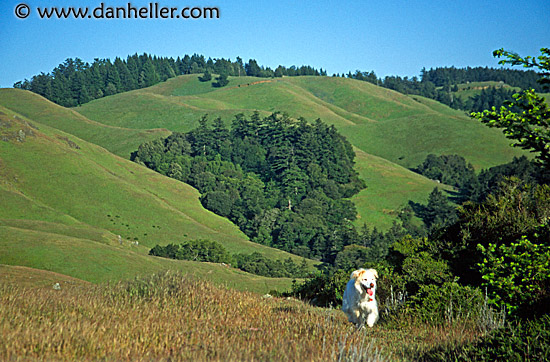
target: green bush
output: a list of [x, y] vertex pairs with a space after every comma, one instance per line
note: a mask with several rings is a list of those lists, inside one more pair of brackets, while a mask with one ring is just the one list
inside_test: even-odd
[[451, 280], [452, 278], [447, 262], [437, 256], [438, 250], [438, 246], [427, 238], [414, 238], [406, 236], [392, 245], [388, 259], [390, 263], [396, 267], [396, 273], [401, 275], [406, 286], [407, 292], [412, 295], [416, 293], [422, 286], [434, 284], [440, 285]]
[[440, 286], [432, 284], [426, 285], [422, 285], [418, 293], [411, 297], [410, 302], [412, 307], [412, 311], [419, 320], [437, 325], [441, 325], [454, 322], [459, 320], [463, 321], [468, 320], [477, 320], [479, 314], [483, 303], [483, 293], [478, 289], [461, 285], [454, 281], [452, 282], [447, 282]]
[[339, 270], [326, 273], [321, 273], [307, 280], [300, 284], [294, 283], [292, 290], [289, 294], [304, 300], [310, 301], [312, 304], [322, 306], [338, 306], [342, 304], [342, 299], [345, 288], [350, 276], [351, 272], [343, 270]]
[[505, 307], [509, 313], [515, 313], [519, 308], [526, 309], [537, 308], [537, 304], [547, 304], [550, 296], [550, 245], [546, 242], [533, 242], [523, 235], [517, 242], [513, 242], [509, 245], [498, 245], [491, 243], [486, 247], [480, 244], [478, 248], [483, 256], [483, 261], [478, 264], [484, 280], [483, 284], [487, 289], [491, 297], [490, 302], [498, 307]]
[[429, 361], [543, 361], [548, 361], [550, 357], [550, 315], [544, 315], [541, 318], [529, 321], [522, 321], [518, 320], [510, 323], [505, 327], [494, 331], [477, 342], [460, 346], [444, 346], [429, 352], [420, 360]]
[[301, 264], [297, 265], [290, 257], [283, 261], [270, 259], [258, 252], [255, 252], [251, 254], [235, 254], [234, 257], [237, 268], [250, 273], [270, 277], [294, 277], [301, 278], [306, 277], [309, 273], [307, 264], [305, 259], [303, 259]]

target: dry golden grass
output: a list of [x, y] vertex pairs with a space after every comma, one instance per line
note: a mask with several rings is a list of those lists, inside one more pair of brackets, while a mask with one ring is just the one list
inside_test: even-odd
[[[416, 330], [380, 324], [371, 329], [357, 331], [352, 328], [340, 310], [315, 308], [294, 299], [266, 298], [256, 294], [219, 288], [210, 283], [174, 273], [164, 273], [144, 279], [110, 285], [84, 285], [79, 288], [55, 290], [51, 288], [33, 289], [0, 283], [0, 360], [79, 360], [134, 361], [223, 360], [279, 360], [283, 361], [338, 360], [358, 361], [411, 359], [437, 343], [446, 343], [457, 338], [448, 336], [449, 332], [427, 328]], [[435, 336], [439, 336], [436, 342], [429, 342]]]

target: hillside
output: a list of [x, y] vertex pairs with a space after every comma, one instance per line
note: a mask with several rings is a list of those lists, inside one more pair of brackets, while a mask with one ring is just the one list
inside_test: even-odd
[[173, 131], [187, 131], [195, 127], [199, 118], [207, 112], [211, 118], [220, 116], [228, 123], [239, 112], [249, 113], [255, 110], [268, 114], [274, 111], [283, 111], [294, 117], [303, 117], [310, 121], [320, 118], [326, 123], [333, 124], [357, 147], [367, 153], [381, 157], [408, 168], [418, 165], [428, 153], [459, 153], [478, 168], [508, 162], [516, 152], [508, 147], [508, 142], [498, 130], [489, 129], [458, 111], [453, 110], [434, 101], [419, 97], [408, 96], [365, 82], [344, 78], [320, 77], [290, 77], [270, 79], [247, 77], [231, 77], [229, 85], [223, 88], [215, 88], [198, 81], [197, 75], [187, 75], [174, 78], [152, 87], [98, 99], [74, 109], [88, 118], [112, 126], [139, 129], [166, 128]]
[[[222, 266], [202, 263], [172, 261], [148, 256], [148, 250], [154, 245], [180, 242], [184, 240], [203, 238], [219, 241], [230, 253], [258, 251], [271, 258], [278, 259], [288, 258], [290, 254], [252, 243], [230, 222], [202, 208], [196, 190], [183, 183], [167, 178], [134, 163], [114, 155], [100, 147], [26, 117], [5, 107], [0, 106], [0, 211], [0, 264], [19, 265], [57, 272], [93, 282], [121, 279], [169, 268], [174, 268], [206, 275], [217, 282], [258, 291], [265, 291], [279, 287], [287, 288], [291, 281], [262, 278]], [[45, 109], [51, 106], [48, 101], [41, 99], [27, 106]], [[4, 104], [5, 97], [0, 97], [0, 104]], [[298, 263], [300, 258], [292, 256]], [[3, 91], [2, 96], [11, 92]]]
[[386, 230], [395, 219], [396, 211], [406, 205], [409, 200], [425, 203], [428, 193], [438, 184], [412, 173], [408, 169], [421, 163], [428, 153], [445, 154], [459, 153], [479, 169], [507, 162], [521, 151], [509, 147], [509, 142], [499, 130], [488, 128], [460, 112], [429, 99], [418, 96], [409, 96], [364, 82], [351, 79], [326, 77], [288, 77], [272, 79], [248, 77], [231, 77], [229, 85], [221, 89], [212, 87], [210, 82], [200, 82], [197, 75], [188, 75], [174, 78], [149, 88], [133, 91], [99, 99], [73, 109], [89, 118], [110, 126], [141, 129], [166, 128], [173, 131], [188, 131], [196, 127], [201, 116], [207, 113], [211, 119], [220, 116], [227, 124], [240, 112], [248, 114], [257, 109], [263, 116], [275, 111], [283, 111], [294, 117], [304, 116], [309, 122], [319, 118], [328, 123], [334, 124], [357, 149], [357, 168], [369, 187], [354, 198], [359, 214], [357, 226], [365, 222]]
[[66, 132], [103, 147], [117, 155], [128, 158], [130, 153], [136, 149], [138, 145], [145, 141], [169, 135], [171, 132], [165, 129], [141, 129], [114, 127], [90, 120], [73, 110], [58, 105], [45, 99], [41, 96], [31, 92], [15, 89], [0, 89], [0, 105], [13, 110], [17, 113], [34, 121]]
[[334, 124], [357, 148], [357, 168], [369, 187], [354, 197], [358, 210], [357, 226], [364, 222], [386, 230], [395, 218], [397, 211], [410, 201], [425, 202], [429, 193], [437, 184], [406, 169], [418, 165], [428, 153], [444, 154], [459, 153], [479, 169], [506, 162], [521, 151], [508, 147], [509, 143], [499, 130], [487, 128], [476, 121], [435, 101], [418, 96], [408, 96], [361, 81], [343, 78], [319, 77], [290, 77], [271, 79], [248, 77], [231, 77], [229, 85], [223, 88], [213, 88], [210, 82], [199, 82], [197, 74], [177, 77], [151, 87], [99, 99], [79, 107], [69, 109], [56, 105], [33, 93], [12, 89], [0, 90], [1, 103], [16, 112], [99, 145], [126, 159], [143, 142], [166, 135], [171, 131], [188, 131], [196, 127], [201, 116], [208, 112], [210, 119], [219, 116], [228, 124], [236, 114], [242, 112], [249, 114], [258, 109], [264, 116], [280, 109], [295, 117], [303, 116], [310, 121], [320, 117], [325, 122]]

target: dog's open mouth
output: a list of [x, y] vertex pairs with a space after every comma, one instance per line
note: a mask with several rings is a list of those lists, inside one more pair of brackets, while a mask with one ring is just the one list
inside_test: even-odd
[[363, 283], [361, 283], [361, 286], [369, 296], [372, 296], [374, 294], [373, 287], [374, 289], [374, 284], [372, 283], [369, 284], [371, 285], [367, 285]]

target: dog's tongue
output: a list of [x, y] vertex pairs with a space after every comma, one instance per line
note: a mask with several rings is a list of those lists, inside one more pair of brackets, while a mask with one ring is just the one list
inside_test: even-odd
[[367, 289], [367, 294], [368, 292], [369, 296], [372, 296], [373, 295], [373, 291], [372, 288], [368, 288], [370, 289]]

